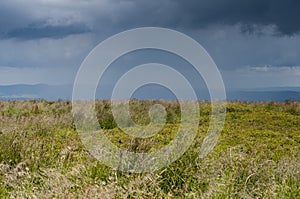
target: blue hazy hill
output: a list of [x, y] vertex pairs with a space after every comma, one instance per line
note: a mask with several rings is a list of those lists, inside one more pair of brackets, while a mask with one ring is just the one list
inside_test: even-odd
[[[32, 85], [18, 84], [16, 85], [4, 85], [0, 86], [0, 100], [28, 100], [35, 99], [56, 100], [60, 99], [65, 100], [70, 100], [72, 96], [73, 85], [52, 85], [40, 84]], [[300, 100], [300, 87], [272, 87], [270, 88], [244, 89], [226, 90], [228, 100], [255, 101], [275, 101], [296, 100]], [[174, 95], [168, 90], [156, 87], [150, 87], [142, 92], [136, 92], [132, 98], [145, 99], [161, 99], [172, 100], [176, 99]], [[96, 97], [98, 99], [110, 99], [110, 92], [107, 90], [97, 90]], [[202, 90], [197, 93], [200, 100], [210, 100], [209, 94], [206, 90]]]

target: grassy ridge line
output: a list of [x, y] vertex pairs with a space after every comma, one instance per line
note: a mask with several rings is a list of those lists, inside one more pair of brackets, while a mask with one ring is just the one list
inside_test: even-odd
[[[269, 102], [230, 102], [227, 106], [227, 114], [225, 126], [215, 150], [202, 160], [198, 158], [200, 146], [208, 128], [210, 112], [210, 104], [205, 102], [199, 102], [200, 110], [199, 133], [190, 149], [178, 160], [169, 166], [154, 173], [138, 174], [121, 173], [113, 170], [94, 159], [83, 146], [76, 131], [71, 113], [71, 103], [64, 101], [57, 102], [41, 101], [0, 101], [0, 197], [36, 197], [40, 198], [63, 197], [72, 198], [76, 197], [121, 198], [171, 198], [175, 197], [200, 198], [263, 198], [300, 198], [300, 192], [300, 102], [287, 101], [283, 103]], [[130, 151], [139, 152], [145, 152], [157, 149], [169, 143], [176, 134], [180, 119], [180, 110], [177, 102], [163, 101], [135, 101], [131, 103], [132, 116], [136, 123], [147, 124], [149, 120], [148, 111], [151, 104], [158, 102], [167, 108], [167, 122], [162, 131], [148, 139], [135, 139], [120, 131], [116, 126], [111, 113], [109, 101], [96, 101], [98, 119], [108, 138], [116, 145]]]

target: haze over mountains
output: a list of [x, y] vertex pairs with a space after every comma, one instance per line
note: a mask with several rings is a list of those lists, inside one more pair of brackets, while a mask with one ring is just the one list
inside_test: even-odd
[[[72, 96], [73, 85], [54, 85], [40, 84], [32, 85], [18, 84], [16, 85], [10, 85], [0, 86], [0, 100], [28, 100], [35, 99], [56, 100], [60, 99], [65, 100], [71, 100]], [[236, 89], [226, 90], [227, 99], [230, 100], [253, 101], [275, 101], [296, 100], [300, 100], [300, 87], [270, 87], [268, 88], [242, 89]], [[156, 87], [149, 87], [146, 89], [142, 89], [133, 94], [132, 98], [143, 99], [159, 99], [174, 100], [177, 98], [171, 92], [165, 89]], [[98, 89], [96, 95], [96, 99], [110, 99], [110, 92], [108, 91]], [[199, 100], [210, 100], [209, 94], [207, 90], [202, 90], [197, 93]]]

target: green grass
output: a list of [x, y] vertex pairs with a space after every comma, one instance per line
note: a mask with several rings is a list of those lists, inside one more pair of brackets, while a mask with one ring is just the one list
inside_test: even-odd
[[[226, 122], [218, 143], [213, 151], [203, 159], [199, 159], [199, 151], [209, 125], [210, 104], [206, 102], [199, 102], [201, 113], [199, 124], [198, 135], [186, 153], [172, 164], [153, 173], [136, 174], [119, 172], [111, 169], [92, 157], [82, 144], [75, 127], [71, 113], [72, 106], [70, 102], [26, 101], [1, 101], [0, 106], [0, 197], [27, 198], [164, 198], [300, 198], [300, 102], [287, 101], [282, 103], [272, 102], [231, 102], [227, 104]], [[143, 139], [133, 138], [120, 130], [113, 119], [109, 101], [96, 101], [98, 120], [106, 135], [115, 145], [129, 151], [138, 152], [150, 152], [166, 145], [174, 138], [178, 129], [180, 118], [180, 110], [178, 102], [158, 101], [143, 101], [133, 100], [130, 104], [131, 115], [134, 121], [143, 125], [148, 124], [150, 120], [148, 110], [153, 103], [159, 103], [167, 109], [167, 119], [164, 128], [155, 136]]]

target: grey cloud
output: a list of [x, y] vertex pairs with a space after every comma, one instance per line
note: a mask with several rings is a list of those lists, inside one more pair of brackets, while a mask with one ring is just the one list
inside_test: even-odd
[[[230, 74], [238, 68], [245, 68], [245, 66], [259, 66], [270, 65], [274, 67], [283, 66], [300, 66], [300, 25], [299, 21], [300, 17], [300, 1], [294, 0], [205, 0], [162, 0], [158, 1], [140, 0], [46, 0], [42, 1], [30, 0], [1, 0], [0, 5], [0, 67], [5, 66], [17, 68], [25, 67], [29, 68], [34, 67], [51, 68], [60, 72], [60, 68], [65, 68], [71, 74], [68, 79], [72, 79], [81, 62], [88, 53], [97, 43], [114, 34], [127, 29], [146, 26], [159, 26], [178, 30], [192, 37], [202, 44], [218, 65], [220, 69]], [[149, 60], [142, 57], [141, 62]], [[233, 76], [228, 75], [229, 82]], [[241, 74], [233, 72], [234, 76]], [[242, 78], [236, 77], [238, 82]], [[52, 76], [58, 76], [54, 72]]]
[[5, 66], [20, 68], [23, 67], [29, 67], [52, 68], [59, 67], [74, 68], [78, 67], [88, 53], [93, 48], [94, 44], [93, 36], [90, 34], [78, 34], [76, 35], [71, 35], [60, 39], [46, 38], [41, 39], [37, 40], [24, 40], [12, 39], [0, 40], [0, 67]]
[[251, 34], [244, 34], [240, 32], [238, 26], [225, 26], [221, 27], [209, 28], [197, 31], [192, 31], [188, 34], [199, 41], [210, 54], [219, 67], [226, 70], [230, 70], [247, 66], [267, 65], [278, 66], [294, 66], [300, 64], [300, 35], [290, 36], [285, 35], [280, 37], [275, 36], [268, 30], [262, 29], [261, 31], [266, 33], [261, 35]]
[[56, 39], [65, 37], [69, 35], [76, 34], [86, 33], [91, 31], [86, 22], [76, 19], [76, 9], [70, 5], [67, 9], [64, 4], [60, 3], [65, 1], [57, 2], [57, 5], [53, 4], [49, 1], [42, 2], [37, 2], [33, 0], [24, 1], [16, 0], [11, 0], [9, 1], [5, 0], [0, 2], [0, 39], [6, 39], [13, 38], [25, 40], [29, 39], [52, 38]]
[[[243, 32], [257, 33], [263, 26], [273, 26], [278, 33], [282, 35], [292, 35], [298, 33], [300, 29], [300, 24], [298, 21], [300, 18], [300, 1], [296, 0], [247, 0], [243, 1], [239, 0], [188, 0], [184, 1], [180, 0], [164, 0], [160, 1], [138, 0], [123, 0], [99, 1], [93, 0], [85, 1], [79, 0], [75, 1], [63, 0], [54, 2], [49, 1], [38, 2], [31, 0], [25, 2], [17, 0], [5, 1], [0, 2], [0, 34], [9, 37], [13, 37], [25, 39], [42, 38], [46, 37], [55, 38], [60, 38], [72, 34], [77, 34], [89, 31], [97, 33], [105, 33], [109, 34], [126, 29], [143, 26], [160, 26], [178, 29], [179, 28], [196, 30], [205, 28], [209, 26], [228, 25], [233, 25], [240, 24], [241, 30]], [[44, 24], [43, 26], [35, 25], [40, 23]]]
[[[120, 12], [115, 14], [120, 16], [117, 25], [130, 26], [144, 25], [172, 27], [181, 27], [193, 29], [205, 28], [205, 27], [213, 25], [233, 25], [240, 24], [243, 32], [254, 32], [262, 26], [274, 25], [279, 33], [285, 35], [290, 35], [299, 32], [300, 28], [300, 24], [298, 21], [300, 18], [300, 1], [294, 0], [288, 0], [284, 1], [278, 0], [248, 0], [244, 1], [236, 0], [212, 0], [208, 1], [204, 0], [188, 0], [184, 1], [180, 0], [150, 1], [142, 0], [134, 1], [134, 2], [133, 6]], [[132, 3], [133, 1], [127, 1]]]
[[1, 2], [0, 3], [0, 35], [3, 35], [12, 30], [18, 28], [22, 27], [33, 20], [28, 11], [24, 6], [15, 5], [11, 2], [7, 1], [3, 1]]
[[26, 40], [30, 39], [51, 38], [52, 38], [56, 39], [65, 37], [69, 35], [77, 34], [81, 34], [91, 32], [89, 28], [82, 24], [73, 24], [64, 26], [60, 26], [32, 24], [28, 26], [27, 27], [13, 30], [5, 34], [3, 34], [2, 38], [9, 38], [26, 39]]

